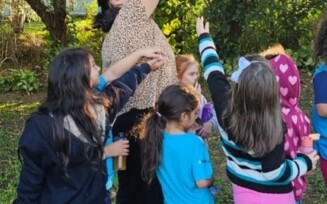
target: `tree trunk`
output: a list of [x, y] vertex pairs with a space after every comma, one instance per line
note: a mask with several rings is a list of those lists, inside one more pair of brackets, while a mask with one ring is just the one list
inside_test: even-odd
[[66, 9], [66, 0], [51, 0], [53, 7], [53, 9], [48, 6], [44, 4], [42, 0], [25, 0], [37, 14], [45, 25], [50, 34], [51, 37], [54, 41], [63, 45], [67, 45], [67, 26], [66, 17], [67, 16]]

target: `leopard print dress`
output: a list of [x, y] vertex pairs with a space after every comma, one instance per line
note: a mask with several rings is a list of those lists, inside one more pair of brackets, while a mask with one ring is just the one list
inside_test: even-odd
[[[120, 11], [110, 31], [106, 36], [103, 43], [102, 52], [102, 56], [103, 68], [104, 70], [114, 63], [124, 58], [133, 52], [141, 48], [151, 47], [155, 46], [159, 46], [167, 59], [166, 64], [158, 70], [150, 73], [137, 89], [133, 97], [132, 96], [119, 115], [128, 111], [133, 108], [140, 109], [145, 109], [151, 107], [153, 107], [161, 92], [168, 86], [177, 82], [177, 78], [175, 60], [175, 56], [173, 51], [166, 38], [158, 26], [151, 17], [149, 18], [146, 14], [145, 8], [141, 1], [142, 0], [129, 0], [126, 4]], [[141, 59], [139, 63], [145, 62], [145, 59]]]

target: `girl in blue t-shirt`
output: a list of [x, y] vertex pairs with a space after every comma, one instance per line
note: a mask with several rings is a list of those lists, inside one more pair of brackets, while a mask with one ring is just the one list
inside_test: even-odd
[[150, 183], [156, 174], [161, 184], [164, 196], [165, 203], [177, 203], [181, 204], [185, 203], [199, 203], [208, 204], [214, 203], [213, 198], [208, 188], [213, 183], [213, 173], [212, 166], [206, 146], [202, 139], [196, 135], [187, 131], [195, 127], [195, 121], [198, 115], [199, 107], [199, 100], [196, 91], [193, 87], [180, 84], [168, 86], [160, 95], [155, 108], [152, 112], [145, 116], [144, 120], [139, 126], [141, 133], [142, 140], [141, 144], [142, 172], [142, 176], [145, 181]]
[[320, 158], [320, 165], [323, 177], [324, 177], [326, 188], [327, 186], [327, 94], [326, 90], [327, 86], [327, 13], [326, 11], [321, 20], [317, 34], [314, 43], [314, 60], [317, 65], [322, 58], [323, 62], [316, 70], [313, 77], [313, 83], [314, 97], [312, 113], [313, 121], [313, 126], [316, 132], [320, 133], [320, 138], [315, 144], [315, 149], [319, 152]]

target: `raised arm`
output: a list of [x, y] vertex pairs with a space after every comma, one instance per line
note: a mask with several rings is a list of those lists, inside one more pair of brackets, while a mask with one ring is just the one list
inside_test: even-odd
[[214, 43], [209, 33], [209, 23], [204, 24], [203, 16], [197, 19], [197, 23], [196, 28], [199, 39], [198, 38], [199, 47], [199, 51], [201, 56], [201, 60], [203, 67], [204, 76], [208, 83], [209, 89], [217, 116], [218, 121], [221, 126], [222, 122], [222, 114], [226, 107], [228, 102], [228, 97], [227, 93], [230, 87], [230, 85], [224, 73], [223, 67], [219, 60], [219, 57], [217, 53], [215, 48]]
[[151, 48], [146, 48], [140, 49], [134, 52], [123, 59], [115, 63], [108, 68], [102, 75], [106, 83], [110, 83], [115, 80], [119, 78], [126, 72], [132, 68], [142, 57], [151, 58], [160, 58], [161, 56], [161, 52], [160, 48], [156, 47], [149, 47]]
[[148, 17], [150, 17], [156, 8], [159, 2], [159, 0], [141, 0], [141, 1], [145, 7], [146, 13]]
[[112, 109], [112, 114], [110, 114], [109, 121], [112, 122], [116, 116], [116, 115], [123, 107], [127, 102], [129, 98], [133, 95], [137, 87], [145, 78], [150, 71], [154, 71], [161, 67], [165, 63], [164, 59], [160, 58], [156, 58], [145, 63], [135, 66], [121, 77], [108, 85], [102, 89], [99, 89], [104, 91], [105, 95], [113, 100], [114, 106]]

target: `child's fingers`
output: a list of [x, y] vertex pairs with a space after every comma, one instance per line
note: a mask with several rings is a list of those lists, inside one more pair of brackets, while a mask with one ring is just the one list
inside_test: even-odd
[[209, 34], [209, 22], [206, 22], [205, 25], [205, 32], [206, 30]]

